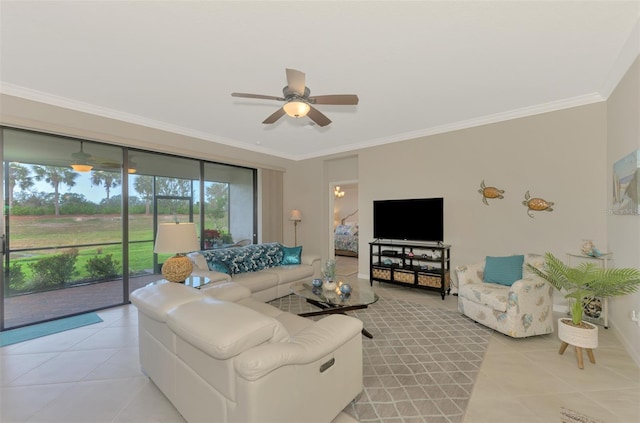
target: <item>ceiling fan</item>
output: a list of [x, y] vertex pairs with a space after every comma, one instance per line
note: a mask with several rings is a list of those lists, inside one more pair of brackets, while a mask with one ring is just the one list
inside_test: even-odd
[[238, 93], [232, 93], [232, 97], [237, 97], [283, 101], [285, 104], [261, 123], [266, 124], [272, 124], [286, 114], [292, 117], [298, 118], [307, 116], [319, 126], [323, 127], [331, 123], [331, 120], [313, 106], [314, 104], [335, 105], [357, 105], [359, 100], [357, 95], [349, 94], [310, 96], [310, 90], [305, 84], [305, 73], [298, 70], [290, 69], [286, 69], [287, 83], [289, 84], [283, 88], [283, 97], [256, 94]]

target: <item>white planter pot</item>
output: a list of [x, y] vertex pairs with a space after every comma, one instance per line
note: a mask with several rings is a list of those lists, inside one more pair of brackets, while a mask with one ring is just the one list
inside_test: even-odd
[[563, 323], [563, 320], [567, 320], [571, 321], [571, 319], [565, 318], [560, 318], [558, 321], [558, 336], [560, 340], [570, 345], [585, 348], [594, 349], [598, 347], [598, 327], [592, 324], [583, 321], [583, 324], [589, 326], [589, 329], [576, 327]]

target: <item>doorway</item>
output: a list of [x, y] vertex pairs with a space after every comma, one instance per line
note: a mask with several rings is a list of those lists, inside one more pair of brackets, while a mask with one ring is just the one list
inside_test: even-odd
[[337, 273], [343, 276], [348, 276], [357, 275], [358, 268], [359, 248], [359, 230], [358, 185], [357, 181], [352, 180], [331, 183], [330, 201], [332, 221], [330, 239], [330, 251], [337, 263]]

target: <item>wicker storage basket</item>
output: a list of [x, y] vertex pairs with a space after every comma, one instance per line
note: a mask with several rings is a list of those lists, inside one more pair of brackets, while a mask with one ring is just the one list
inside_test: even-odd
[[[426, 286], [436, 288], [441, 288], [441, 277], [438, 275], [418, 273], [418, 284], [422, 286]], [[450, 276], [449, 271], [446, 271], [444, 280], [445, 282], [445, 290], [448, 290], [450, 285]]]
[[373, 268], [373, 277], [377, 279], [391, 280], [391, 271], [387, 269]]
[[394, 272], [394, 281], [399, 282], [413, 284], [415, 281], [415, 277], [413, 272], [399, 271], [399, 270]]

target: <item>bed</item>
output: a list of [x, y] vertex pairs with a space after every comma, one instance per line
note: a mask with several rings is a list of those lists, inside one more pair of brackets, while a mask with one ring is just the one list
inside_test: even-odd
[[336, 227], [334, 235], [335, 255], [344, 256], [358, 257], [358, 225], [342, 224]]

